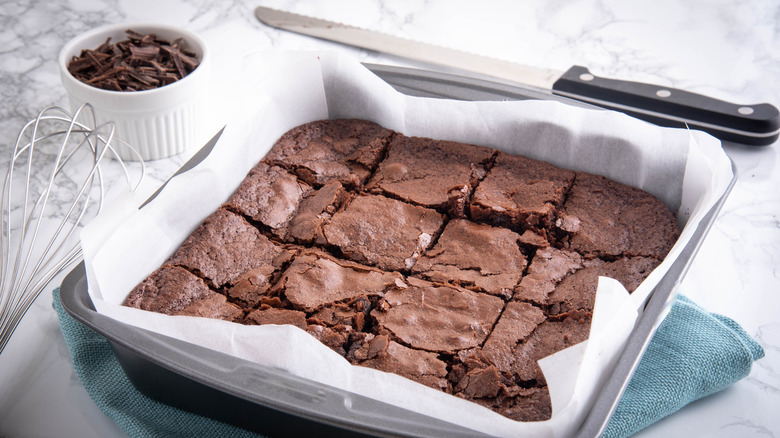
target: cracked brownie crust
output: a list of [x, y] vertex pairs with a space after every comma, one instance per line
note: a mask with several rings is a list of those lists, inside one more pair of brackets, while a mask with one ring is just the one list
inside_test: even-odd
[[449, 222], [435, 245], [422, 256], [412, 268], [414, 274], [433, 281], [448, 282], [470, 289], [502, 296], [507, 298], [511, 297], [513, 288], [517, 285], [527, 264], [526, 257], [520, 247], [521, 236], [511, 230], [473, 222], [463, 219], [454, 219]]
[[195, 230], [165, 263], [129, 293], [124, 305], [172, 315], [189, 315], [223, 319], [243, 324], [291, 324], [305, 331], [354, 364], [392, 373], [476, 403], [517, 421], [542, 421], [552, 416], [549, 390], [536, 361], [588, 338], [599, 275], [615, 278], [632, 292], [662, 260], [680, 234], [672, 212], [648, 193], [595, 175], [565, 169], [487, 147], [401, 135], [366, 120], [318, 120], [295, 128], [283, 135], [264, 159], [254, 167], [233, 195]]
[[497, 151], [488, 148], [447, 141], [441, 141], [417, 137], [395, 136], [392, 140], [386, 157], [381, 163], [367, 186], [367, 190], [413, 204], [446, 212], [455, 217], [464, 217], [468, 199], [474, 188], [485, 175]]

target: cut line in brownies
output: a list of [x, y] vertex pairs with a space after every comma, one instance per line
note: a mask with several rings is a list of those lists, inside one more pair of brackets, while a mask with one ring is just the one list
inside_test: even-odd
[[536, 361], [588, 338], [599, 275], [613, 277], [632, 292], [664, 258], [680, 234], [674, 215], [655, 196], [597, 175], [562, 168], [488, 147], [403, 135], [362, 119], [318, 120], [295, 128], [284, 134], [223, 205], [206, 219], [165, 263], [128, 294], [125, 305], [166, 314], [217, 318], [248, 325], [291, 324], [307, 332], [353, 364], [392, 373], [476, 403], [516, 421], [542, 421], [552, 416], [549, 390]]

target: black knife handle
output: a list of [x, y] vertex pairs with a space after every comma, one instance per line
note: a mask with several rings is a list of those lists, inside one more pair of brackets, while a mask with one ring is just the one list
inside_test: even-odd
[[662, 126], [683, 127], [705, 131], [722, 140], [758, 146], [773, 144], [780, 134], [780, 111], [770, 104], [738, 105], [697, 94], [667, 87], [641, 83], [596, 77], [585, 67], [573, 66], [554, 83], [553, 92], [559, 95], [583, 101], [594, 105], [619, 111]]

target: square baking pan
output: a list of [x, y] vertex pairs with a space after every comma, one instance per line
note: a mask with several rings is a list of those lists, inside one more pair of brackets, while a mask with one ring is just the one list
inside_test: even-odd
[[[438, 419], [299, 377], [285, 371], [261, 365], [120, 322], [96, 312], [88, 292], [85, 268], [82, 262], [63, 279], [60, 292], [63, 307], [73, 317], [107, 339], [118, 361], [130, 380], [139, 391], [158, 401], [269, 436], [302, 436], [309, 433], [318, 436], [415, 436], [479, 437], [488, 435]], [[606, 383], [597, 394], [591, 410], [575, 435], [579, 437], [595, 437], [602, 433], [654, 332], [667, 313], [678, 285], [736, 181], [736, 172], [732, 163], [734, 175], [727, 189], [700, 222], [691, 239], [653, 291]], [[518, 100], [535, 99], [554, 100], [581, 107], [587, 105], [533, 89], [489, 81], [416, 69], [366, 64], [369, 69], [400, 92], [408, 95], [463, 100]], [[198, 164], [211, 150], [219, 138], [218, 134], [176, 173], [183, 173]]]

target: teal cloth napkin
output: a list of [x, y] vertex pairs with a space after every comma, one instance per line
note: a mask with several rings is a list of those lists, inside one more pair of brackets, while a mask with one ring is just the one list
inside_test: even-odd
[[[764, 350], [737, 323], [723, 316], [709, 313], [685, 297], [680, 296], [673, 305], [669, 314], [653, 337], [604, 434], [608, 438], [626, 437], [675, 412], [690, 402], [722, 390], [749, 374], [753, 361], [764, 357]], [[152, 400], [136, 390], [124, 373], [110, 349], [106, 339], [74, 319], [62, 308], [58, 288], [53, 293], [53, 304], [77, 374], [88, 393], [102, 411], [107, 415], [130, 437], [259, 437], [259, 435]]]
[[651, 340], [604, 433], [603, 438], [615, 438], [629, 436], [680, 409], [691, 402], [720, 391], [748, 375], [754, 361], [764, 357], [764, 349], [734, 321], [724, 316], [708, 312], [684, 296], [678, 296], [669, 313]]

